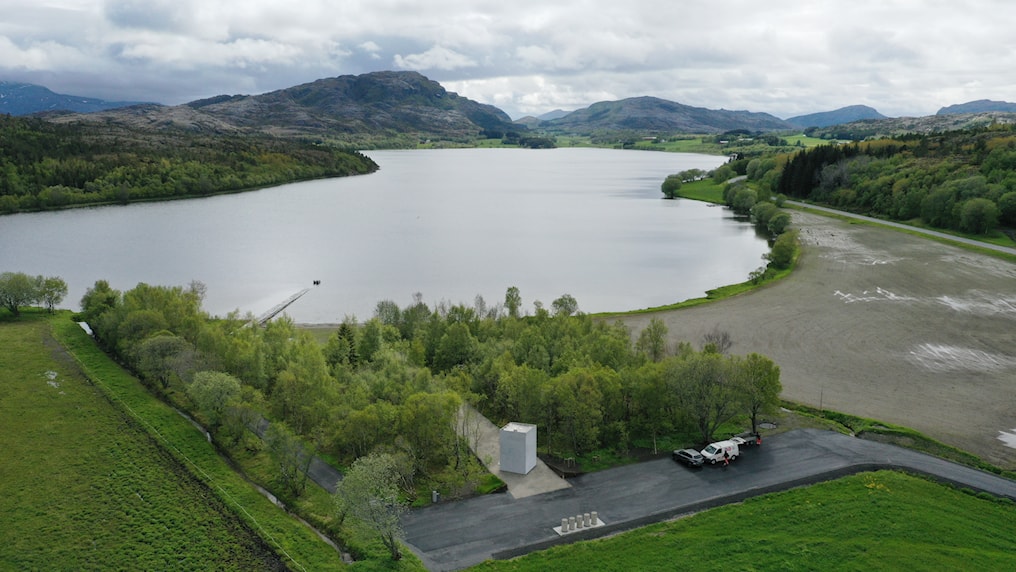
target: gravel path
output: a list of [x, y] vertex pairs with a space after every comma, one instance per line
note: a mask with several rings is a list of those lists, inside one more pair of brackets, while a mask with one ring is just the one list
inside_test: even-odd
[[797, 270], [787, 279], [749, 294], [719, 302], [681, 310], [621, 317], [636, 337], [654, 315], [666, 323], [671, 342], [687, 341], [699, 348], [703, 335], [716, 328], [730, 332], [734, 343], [730, 351], [735, 354], [757, 352], [772, 357], [781, 368], [784, 398], [911, 427], [943, 442], [965, 449], [1005, 468], [1016, 469], [1016, 264], [888, 229], [858, 225], [803, 212], [792, 213], [804, 246]]

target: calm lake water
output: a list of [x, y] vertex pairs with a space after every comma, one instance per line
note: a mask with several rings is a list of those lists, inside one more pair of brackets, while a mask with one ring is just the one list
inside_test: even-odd
[[63, 306], [77, 309], [82, 294], [98, 279], [107, 279], [115, 289], [126, 290], [140, 283], [183, 286], [196, 279], [207, 286], [205, 309], [220, 316], [234, 309], [260, 314], [319, 279], [322, 283], [286, 310], [299, 323], [336, 323], [348, 315], [369, 319], [378, 300], [391, 299], [404, 308], [418, 291], [430, 306], [442, 301], [472, 305], [478, 294], [491, 306], [503, 301], [507, 287], [518, 286], [528, 314], [538, 299], [547, 307], [561, 294], [572, 294], [584, 312], [617, 311], [661, 305], [703, 295], [708, 289], [745, 280], [768, 247], [748, 223], [735, 220], [728, 210], [693, 201], [663, 201], [659, 188], [666, 175], [690, 168], [713, 169], [725, 158], [705, 155], [570, 148], [550, 150], [491, 149], [376, 151], [368, 153], [382, 169], [365, 176], [304, 182], [251, 192], [183, 201], [94, 208], [0, 217], [0, 270], [61, 276], [71, 288]]

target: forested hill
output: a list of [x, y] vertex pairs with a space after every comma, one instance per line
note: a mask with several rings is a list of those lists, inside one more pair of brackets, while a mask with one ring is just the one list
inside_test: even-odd
[[1016, 227], [1016, 125], [995, 125], [988, 128], [932, 134], [912, 134], [895, 138], [840, 145], [825, 145], [797, 153], [784, 166], [774, 191], [793, 197], [830, 205], [852, 211], [900, 221], [918, 221], [929, 226], [988, 236], [1003, 228], [1012, 236]]
[[793, 130], [794, 126], [770, 114], [744, 111], [714, 110], [686, 105], [658, 98], [646, 96], [614, 101], [600, 102], [558, 118], [540, 123], [539, 127], [546, 130], [588, 134], [605, 131], [626, 131], [702, 133], [719, 133], [742, 129], [752, 132], [782, 130]]
[[375, 143], [393, 147], [398, 139], [413, 147], [420, 139], [435, 139], [467, 142], [485, 134], [500, 137], [508, 131], [519, 131], [508, 115], [496, 107], [479, 103], [445, 90], [440, 84], [414, 72], [375, 72], [359, 75], [347, 75], [325, 79], [259, 95], [223, 95], [178, 106], [152, 106], [109, 111], [85, 116], [54, 118], [59, 121], [111, 122], [138, 128], [178, 128], [218, 132], [237, 131], [256, 132], [289, 137], [311, 137], [342, 142], [364, 148]]
[[876, 138], [902, 136], [910, 133], [929, 134], [983, 128], [996, 124], [1016, 124], [1016, 113], [996, 111], [987, 111], [978, 113], [942, 114], [919, 117], [903, 117], [861, 120], [824, 127], [810, 127], [804, 130], [806, 135], [831, 140], [860, 140]]
[[90, 204], [123, 203], [142, 200], [181, 198], [236, 191], [306, 179], [368, 173], [377, 169], [377, 165], [364, 155], [291, 139], [252, 135], [208, 135], [181, 130], [153, 130], [101, 124], [59, 124], [36, 118], [0, 116], [0, 214]]

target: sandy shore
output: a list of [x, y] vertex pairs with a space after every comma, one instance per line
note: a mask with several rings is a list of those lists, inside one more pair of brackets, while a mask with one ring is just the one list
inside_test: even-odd
[[787, 279], [747, 295], [687, 309], [621, 318], [636, 336], [655, 314], [666, 322], [671, 342], [687, 341], [699, 348], [703, 335], [717, 327], [730, 333], [734, 343], [731, 354], [758, 352], [773, 358], [780, 367], [786, 399], [908, 426], [944, 442], [972, 452], [1000, 466], [1016, 470], [1016, 264], [887, 229], [858, 225], [795, 211], [794, 224], [800, 229], [804, 250], [797, 270]]

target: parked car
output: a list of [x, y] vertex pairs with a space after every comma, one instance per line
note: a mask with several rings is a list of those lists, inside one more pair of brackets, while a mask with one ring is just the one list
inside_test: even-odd
[[672, 452], [672, 459], [676, 462], [684, 464], [689, 467], [699, 467], [703, 465], [705, 461], [705, 459], [700, 452], [693, 449], [683, 449], [681, 450], [676, 450]]
[[733, 437], [730, 439], [716, 442], [709, 444], [706, 448], [701, 451], [702, 456], [712, 464], [719, 462], [727, 462], [735, 460], [740, 453], [740, 447], [746, 444], [745, 440], [739, 437]]

